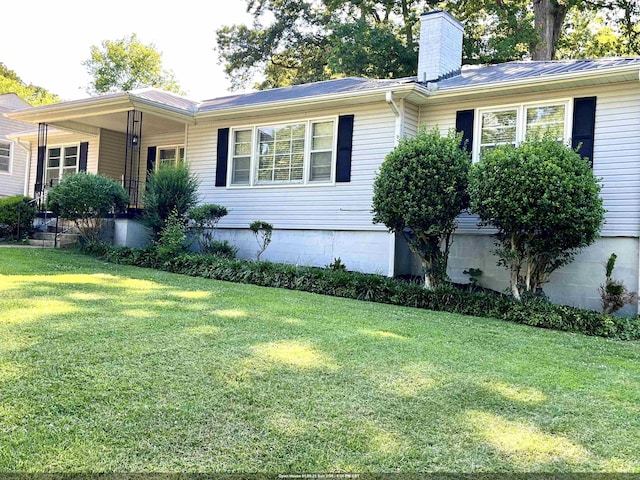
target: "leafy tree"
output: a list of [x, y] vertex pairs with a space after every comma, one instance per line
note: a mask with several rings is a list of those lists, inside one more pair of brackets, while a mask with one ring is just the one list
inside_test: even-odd
[[121, 91], [128, 91], [143, 87], [153, 87], [177, 93], [182, 93], [173, 73], [163, 68], [161, 54], [156, 49], [154, 43], [144, 44], [138, 40], [136, 33], [116, 40], [104, 40], [100, 46], [92, 46], [90, 58], [82, 62], [93, 79], [88, 89], [88, 93], [99, 94]]
[[636, 0], [319, 0], [284, 1], [279, 0], [247, 0], [247, 9], [254, 17], [253, 26], [237, 25], [225, 26], [217, 31], [217, 48], [226, 73], [235, 87], [244, 87], [258, 74], [265, 78], [257, 88], [271, 88], [354, 75], [382, 78], [396, 78], [415, 74], [419, 17], [422, 12], [434, 8], [445, 8], [465, 24], [463, 51], [464, 64], [497, 63], [520, 59], [549, 60], [557, 57], [556, 49], [566, 43], [568, 17], [592, 18], [600, 12], [616, 39], [619, 54], [639, 53], [640, 31], [638, 24], [640, 17], [640, 3]]
[[415, 138], [404, 138], [394, 150], [387, 155], [374, 182], [373, 207], [373, 223], [383, 223], [392, 232], [402, 234], [413, 252], [421, 259], [426, 287], [431, 288], [445, 281], [448, 255], [452, 240], [452, 235], [457, 225], [456, 218], [468, 206], [467, 183], [471, 161], [466, 151], [460, 148], [461, 137], [452, 130], [443, 138], [437, 128], [431, 131], [421, 130]]
[[595, 241], [602, 225], [605, 211], [599, 193], [601, 188], [587, 161], [572, 149], [561, 144], [548, 133], [539, 138], [531, 138], [516, 147], [509, 145], [500, 146], [484, 152], [482, 160], [472, 167], [470, 178], [471, 211], [477, 214], [483, 224], [496, 227], [499, 263], [509, 269], [511, 290], [514, 297], [520, 300], [524, 292], [539, 292], [551, 273], [558, 268], [571, 262], [578, 252]]
[[6, 67], [4, 63], [0, 62], [0, 94], [9, 93], [15, 93], [23, 99], [33, 105], [42, 105], [56, 103], [60, 101], [58, 96], [49, 92], [44, 88], [31, 84], [27, 84], [13, 71]]
[[54, 186], [49, 192], [47, 198], [47, 207], [57, 215], [74, 222], [82, 237], [88, 242], [97, 242], [104, 217], [108, 214], [125, 210], [129, 201], [129, 197], [121, 185], [116, 181], [104, 176], [80, 172], [75, 174], [64, 176], [58, 185]]
[[167, 165], [163, 166], [148, 176], [144, 198], [144, 215], [143, 219], [146, 225], [151, 228], [156, 239], [165, 226], [170, 214], [175, 210], [180, 217], [184, 218], [189, 210], [197, 204], [198, 196], [199, 181], [189, 170], [188, 166], [182, 162], [175, 165]]

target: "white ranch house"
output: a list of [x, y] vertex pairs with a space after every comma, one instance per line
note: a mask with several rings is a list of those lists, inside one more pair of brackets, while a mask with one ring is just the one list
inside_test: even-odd
[[[142, 208], [141, 195], [147, 172], [161, 163], [185, 160], [201, 180], [200, 201], [223, 204], [231, 213], [220, 222], [218, 236], [240, 247], [239, 256], [253, 258], [257, 245], [247, 226], [256, 218], [274, 224], [273, 242], [262, 257], [269, 260], [323, 266], [340, 257], [349, 269], [388, 275], [417, 273], [418, 264], [401, 238], [389, 233], [383, 225], [373, 225], [371, 212], [372, 184], [381, 163], [403, 135], [415, 135], [419, 125], [463, 131], [475, 162], [482, 148], [497, 143], [517, 143], [531, 127], [554, 127], [569, 145], [582, 145], [580, 153], [591, 160], [595, 174], [602, 178], [606, 219], [601, 238], [572, 264], [554, 273], [545, 291], [554, 301], [599, 309], [598, 285], [604, 281], [604, 263], [613, 251], [619, 256], [615, 275], [635, 291], [639, 288], [640, 190], [640, 58], [536, 62], [513, 62], [489, 66], [461, 66], [462, 25], [445, 11], [423, 14], [418, 77], [388, 80], [347, 78], [195, 102], [172, 94], [151, 89], [102, 96], [16, 111], [8, 114], [11, 119], [39, 125], [39, 134], [14, 135], [13, 140], [30, 146], [28, 193], [39, 197], [66, 172], [84, 170], [120, 179], [131, 195], [131, 211]], [[449, 275], [454, 281], [467, 282], [464, 270], [471, 267], [482, 269], [482, 285], [500, 290], [508, 286], [508, 271], [496, 265], [490, 231], [478, 228], [476, 217], [461, 216], [450, 259]], [[119, 244], [136, 244], [141, 236], [135, 220], [123, 218], [117, 224], [115, 238]]]

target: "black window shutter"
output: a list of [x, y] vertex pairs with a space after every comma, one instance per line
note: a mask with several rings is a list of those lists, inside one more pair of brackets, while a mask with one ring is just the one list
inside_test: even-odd
[[34, 196], [38, 194], [42, 191], [43, 187], [44, 177], [44, 167], [46, 155], [46, 146], [38, 146], [37, 159], [36, 178]]
[[336, 182], [350, 182], [352, 157], [352, 143], [354, 119], [354, 115], [344, 115], [339, 117], [338, 126], [337, 151], [336, 172]]
[[78, 169], [81, 172], [86, 172], [87, 170], [88, 149], [89, 143], [87, 142], [81, 142], [80, 145]]
[[573, 119], [572, 146], [574, 149], [581, 145], [578, 151], [582, 157], [587, 158], [593, 167], [594, 138], [596, 107], [596, 97], [574, 98]]
[[218, 187], [226, 186], [227, 170], [228, 149], [230, 128], [218, 129], [217, 150], [216, 176], [215, 181], [215, 186]]
[[147, 150], [147, 167], [146, 165], [147, 172], [153, 172], [155, 168], [156, 158], [157, 147], [155, 146], [149, 146]]
[[474, 117], [474, 110], [456, 111], [456, 132], [462, 132], [462, 136], [461, 147], [466, 148], [467, 152], [471, 153], [473, 146]]

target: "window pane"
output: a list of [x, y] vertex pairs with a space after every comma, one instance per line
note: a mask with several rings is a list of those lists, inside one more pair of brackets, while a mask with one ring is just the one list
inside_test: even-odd
[[2, 142], [0, 144], [0, 158], [4, 157], [8, 158], [10, 155], [11, 144]]
[[526, 134], [537, 132], [542, 133], [546, 131], [550, 131], [554, 137], [561, 141], [564, 139], [565, 109], [565, 105], [549, 105], [551, 106], [532, 107], [527, 109], [526, 115], [527, 119]]
[[241, 130], [234, 132], [234, 137], [233, 156], [250, 156], [252, 149], [252, 130]]
[[327, 122], [314, 123], [312, 126], [312, 144], [311, 149], [315, 151], [316, 150], [329, 150], [333, 148], [333, 121]]
[[481, 146], [489, 146], [499, 144], [515, 144], [516, 140], [517, 110], [506, 110], [508, 111], [490, 112], [482, 113]]
[[11, 143], [0, 142], [0, 171], [5, 172], [9, 172], [9, 165], [11, 149]]
[[179, 147], [178, 151], [179, 157], [178, 155], [178, 160], [179, 162], [183, 162], [185, 157], [185, 148], [183, 147]]
[[303, 181], [303, 176], [306, 124], [291, 124], [293, 125], [260, 127], [258, 130], [259, 148], [257, 171], [257, 183], [281, 182], [279, 183], [298, 182]]
[[331, 177], [331, 159], [332, 155], [331, 152], [317, 152], [311, 154], [310, 181], [330, 181]]
[[236, 157], [233, 161], [232, 176], [231, 183], [237, 185], [244, 185], [249, 184], [250, 170], [250, 157]]

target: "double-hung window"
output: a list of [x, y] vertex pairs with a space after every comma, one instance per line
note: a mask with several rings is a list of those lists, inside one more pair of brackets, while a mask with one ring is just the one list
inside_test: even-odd
[[483, 152], [501, 145], [516, 145], [522, 142], [531, 134], [540, 134], [548, 132], [561, 142], [566, 143], [569, 139], [571, 128], [570, 122], [571, 120], [570, 103], [567, 99], [543, 104], [526, 104], [482, 109], [478, 110], [476, 130], [476, 139], [473, 156], [476, 161], [482, 157]]
[[185, 149], [183, 145], [174, 145], [172, 146], [162, 146], [157, 148], [156, 159], [156, 169], [162, 168], [167, 165], [176, 165], [176, 164], [184, 161], [185, 153]]
[[230, 137], [229, 162], [229, 186], [256, 186], [303, 185], [332, 182], [336, 153], [336, 136], [337, 120], [332, 119], [312, 120], [283, 124], [265, 125], [233, 129]]
[[45, 182], [47, 186], [53, 186], [57, 184], [61, 178], [69, 174], [78, 172], [79, 148], [79, 144], [73, 145], [66, 145], [50, 147], [47, 151]]
[[10, 173], [11, 169], [12, 145], [10, 142], [0, 141], [0, 173]]

